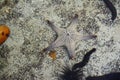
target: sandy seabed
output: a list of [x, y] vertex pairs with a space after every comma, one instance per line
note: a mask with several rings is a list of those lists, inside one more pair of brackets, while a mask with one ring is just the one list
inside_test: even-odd
[[[89, 63], [84, 67], [84, 73], [85, 77], [90, 76], [97, 76], [105, 74], [112, 72], [119, 72], [120, 68], [120, 35], [119, 37], [120, 31], [120, 0], [111, 0], [111, 1], [116, 8], [117, 10], [117, 17], [113, 23], [111, 21], [111, 13], [109, 9], [107, 8], [102, 0], [7, 0], [4, 2], [5, 0], [0, 0], [0, 24], [4, 24], [8, 25], [11, 31], [10, 37], [7, 40], [4, 44], [0, 45], [0, 80], [57, 80], [58, 74], [62, 67], [66, 65], [66, 63], [70, 66], [71, 66], [75, 63], [81, 61], [86, 52], [93, 48], [97, 49], [95, 53], [91, 56]], [[89, 33], [96, 34], [98, 38], [85, 41], [76, 42], [76, 56], [74, 60], [69, 60], [67, 53], [65, 49], [61, 47], [57, 48], [55, 48], [57, 54], [57, 58], [54, 62], [49, 55], [41, 52], [42, 50], [48, 46], [52, 42], [56, 39], [56, 33], [47, 25], [45, 21], [48, 20], [52, 21], [57, 26], [63, 28], [65, 28], [68, 23], [69, 23], [71, 18], [74, 14], [78, 14], [79, 15], [78, 20], [78, 26], [75, 26], [77, 32], [78, 31], [82, 31], [84, 35], [85, 34], [91, 34]]]

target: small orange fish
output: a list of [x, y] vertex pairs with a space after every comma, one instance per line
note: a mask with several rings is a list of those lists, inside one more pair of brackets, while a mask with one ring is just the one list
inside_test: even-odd
[[54, 61], [56, 58], [56, 51], [50, 51], [49, 55]]

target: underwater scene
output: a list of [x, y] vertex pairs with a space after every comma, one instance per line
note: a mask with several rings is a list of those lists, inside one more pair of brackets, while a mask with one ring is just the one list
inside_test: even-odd
[[0, 80], [120, 80], [120, 0], [0, 0]]

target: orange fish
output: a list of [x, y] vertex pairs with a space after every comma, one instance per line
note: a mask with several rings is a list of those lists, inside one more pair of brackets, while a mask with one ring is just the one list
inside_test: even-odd
[[56, 51], [50, 51], [49, 55], [54, 61], [56, 58]]
[[3, 24], [1, 24], [0, 27], [0, 45], [6, 41], [10, 34], [10, 30], [9, 27]]

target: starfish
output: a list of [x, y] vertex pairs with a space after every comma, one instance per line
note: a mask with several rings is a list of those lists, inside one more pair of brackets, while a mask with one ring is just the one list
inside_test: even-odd
[[76, 31], [74, 26], [77, 26], [78, 19], [78, 15], [76, 13], [75, 15], [71, 20], [69, 24], [68, 24], [66, 28], [61, 28], [57, 27], [53, 24], [54, 23], [48, 20], [46, 20], [47, 24], [51, 27], [53, 31], [55, 31], [57, 35], [57, 39], [48, 46], [45, 50], [46, 51], [50, 51], [57, 47], [64, 46], [62, 47], [66, 47], [68, 54], [69, 58], [72, 59], [75, 57], [75, 41], [80, 40], [86, 40], [98, 37], [95, 35], [88, 35], [84, 36], [80, 34], [80, 33]]

